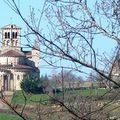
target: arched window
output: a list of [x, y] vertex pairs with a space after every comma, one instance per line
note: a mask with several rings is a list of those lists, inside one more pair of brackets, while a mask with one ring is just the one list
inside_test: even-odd
[[7, 38], [7, 32], [5, 32], [5, 38]]
[[8, 32], [8, 36], [6, 37], [10, 38], [10, 32]]
[[15, 32], [15, 38], [17, 38], [17, 32]]
[[10, 32], [5, 32], [5, 38], [10, 38]]

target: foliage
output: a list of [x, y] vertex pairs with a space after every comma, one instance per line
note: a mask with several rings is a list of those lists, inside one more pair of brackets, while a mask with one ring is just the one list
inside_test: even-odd
[[24, 119], [17, 117], [19, 116], [8, 114], [3, 113], [5, 114], [2, 113], [2, 115], [0, 112], [0, 120], [22, 120]]
[[25, 91], [27, 93], [37, 93], [40, 92], [38, 93], [43, 93], [42, 84], [40, 83], [42, 83], [39, 77], [38, 76], [34, 76], [33, 74], [33, 76], [31, 75], [29, 76], [27, 76], [22, 80], [21, 85], [21, 89]]
[[40, 78], [40, 80], [42, 81], [42, 85], [45, 89], [49, 84], [49, 80], [47, 75], [43, 76], [43, 74]]
[[47, 75], [43, 76], [40, 77], [40, 78], [36, 75], [29, 75], [31, 76], [27, 76], [22, 80], [21, 85], [22, 90], [23, 90], [27, 93], [44, 93], [44, 89], [48, 86], [49, 83]]

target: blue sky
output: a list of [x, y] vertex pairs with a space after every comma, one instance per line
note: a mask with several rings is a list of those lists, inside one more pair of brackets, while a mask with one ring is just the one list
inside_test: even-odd
[[[8, 6], [5, 2], [2, 1], [4, 0], [1, 0], [0, 3], [0, 12], [1, 10], [0, 15], [1, 16], [0, 19], [1, 17], [0, 22], [0, 28], [8, 24], [12, 24], [10, 23], [16, 24], [16, 25], [21, 27], [22, 29], [22, 35], [26, 29], [26, 26], [19, 16], [12, 10]], [[20, 9], [24, 17], [28, 18], [29, 17], [29, 13], [30, 7], [35, 7], [37, 12], [38, 9], [42, 9], [44, 0], [39, 0], [39, 3], [38, 0], [17, 0], [20, 1]], [[107, 52], [107, 53], [111, 54], [111, 49], [114, 49], [114, 47], [116, 43], [115, 41], [111, 40], [109, 40], [105, 38], [104, 39], [100, 37], [98, 37], [94, 43], [95, 48], [102, 54], [103, 52]], [[41, 68], [41, 74], [49, 74], [55, 70], [50, 69], [52, 70], [44, 69], [46, 68]], [[42, 62], [41, 61], [41, 65], [43, 65], [46, 63]], [[22, 38], [22, 43], [24, 43], [24, 38]], [[46, 21], [42, 20], [44, 21], [44, 24], [46, 24]], [[41, 28], [43, 27], [43, 30], [44, 28], [41, 24]]]
[[[23, 29], [22, 31], [26, 30], [25, 29], [25, 25], [24, 23], [16, 13], [3, 1], [8, 1], [6, 0], [0, 0], [0, 12], [1, 10], [0, 15], [1, 16], [0, 27], [1, 27], [8, 24], [12, 23], [17, 25], [21, 27]], [[21, 12], [24, 17], [28, 18], [29, 16], [30, 7], [36, 8], [36, 12], [39, 8], [40, 10], [43, 6], [44, 0], [41, 0], [39, 3], [37, 0], [15, 0], [17, 4], [18, 3], [19, 3], [20, 6], [19, 7]], [[16, 1], [20, 1], [18, 2]]]

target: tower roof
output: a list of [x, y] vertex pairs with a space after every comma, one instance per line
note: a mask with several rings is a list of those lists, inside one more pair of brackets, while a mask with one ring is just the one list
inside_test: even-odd
[[18, 29], [22, 29], [20, 27], [15, 25], [16, 24], [9, 24], [7, 25], [2, 27], [1, 29], [8, 29], [12, 28], [15, 29], [13, 28]]

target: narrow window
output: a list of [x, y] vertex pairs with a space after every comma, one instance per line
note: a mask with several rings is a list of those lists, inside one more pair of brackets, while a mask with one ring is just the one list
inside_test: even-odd
[[7, 38], [7, 32], [5, 32], [5, 38]]
[[9, 31], [7, 37], [10, 38], [10, 33]]
[[17, 32], [15, 32], [15, 38], [17, 38]]
[[15, 38], [15, 34], [16, 33], [12, 32], [12, 38]]

